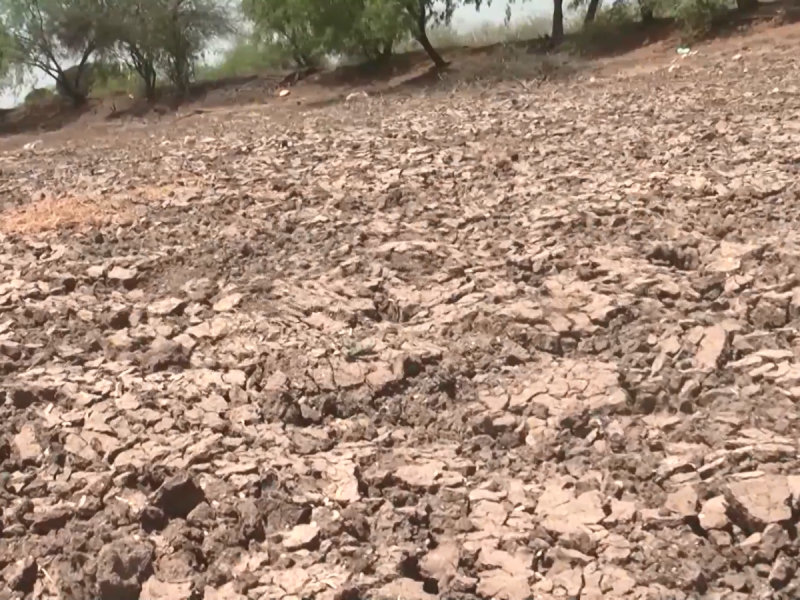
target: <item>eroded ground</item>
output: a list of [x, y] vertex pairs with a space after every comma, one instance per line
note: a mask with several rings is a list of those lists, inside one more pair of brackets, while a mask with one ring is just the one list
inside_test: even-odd
[[0, 570], [6, 582], [0, 598], [269, 600], [274, 599], [644, 599], [797, 597], [800, 506], [797, 401], [800, 397], [800, 85], [796, 44], [776, 41], [738, 50], [705, 48], [683, 60], [617, 78], [611, 71], [566, 81], [400, 100], [357, 99], [339, 106], [278, 118], [267, 110], [198, 115], [164, 127], [129, 129], [69, 146], [49, 139], [0, 155], [0, 374]]

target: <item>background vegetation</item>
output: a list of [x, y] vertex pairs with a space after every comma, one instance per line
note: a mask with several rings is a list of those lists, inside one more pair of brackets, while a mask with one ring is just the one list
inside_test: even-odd
[[[504, 26], [488, 26], [461, 36], [450, 27], [455, 9], [467, 5], [479, 9], [491, 0], [235, 0], [0, 0], [0, 79], [5, 85], [22, 86], [36, 74], [48, 75], [55, 93], [79, 106], [93, 93], [125, 92], [154, 99], [160, 86], [167, 85], [176, 93], [188, 93], [193, 80], [247, 74], [270, 69], [321, 67], [332, 61], [379, 62], [388, 60], [395, 53], [422, 48], [438, 68], [447, 65], [438, 49], [454, 46], [515, 42], [545, 37], [553, 44], [561, 43], [569, 33], [579, 47], [596, 45], [615, 39], [623, 30], [647, 27], [659, 18], [672, 18], [690, 35], [701, 35], [728, 11], [754, 8], [754, 0], [694, 0], [613, 0], [612, 4], [589, 0], [553, 0], [552, 20], [531, 20], [510, 25], [510, 6]], [[235, 41], [217, 64], [209, 65], [206, 59], [211, 43], [223, 38]], [[28, 101], [39, 101], [49, 93], [34, 89]], [[565, 23], [565, 9], [581, 17]]]

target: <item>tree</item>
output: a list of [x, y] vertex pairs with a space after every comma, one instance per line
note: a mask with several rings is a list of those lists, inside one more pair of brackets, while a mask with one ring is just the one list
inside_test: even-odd
[[563, 19], [564, 21], [563, 0], [554, 0], [553, 7], [552, 32], [551, 33], [552, 40], [557, 43], [563, 39], [564, 33], [564, 26]]
[[153, 28], [150, 41], [159, 57], [160, 66], [180, 93], [188, 92], [190, 83], [194, 78], [196, 64], [201, 59], [208, 44], [212, 40], [235, 32], [230, 16], [225, 7], [213, 0], [152, 0], [153, 7], [147, 12], [148, 26]]
[[655, 22], [654, 9], [654, 0], [639, 0], [639, 7], [641, 20], [643, 25], [650, 25]]
[[162, 52], [156, 32], [156, 25], [160, 6], [158, 2], [143, 2], [139, 0], [114, 0], [112, 26], [114, 30], [113, 36], [115, 40], [116, 60], [140, 77], [145, 97], [150, 101], [155, 98], [158, 75], [158, 66]]
[[290, 48], [299, 66], [309, 66], [317, 62], [326, 54], [359, 54], [368, 59], [379, 59], [389, 57], [396, 42], [412, 37], [417, 40], [437, 67], [443, 67], [447, 64], [428, 38], [427, 32], [430, 25], [448, 25], [457, 6], [470, 5], [479, 10], [484, 1], [489, 4], [490, 0], [326, 0], [242, 0], [242, 11], [255, 25], [263, 40], [270, 42], [278, 41]]
[[431, 43], [427, 35], [427, 27], [430, 22], [436, 22], [448, 25], [451, 20], [453, 11], [455, 10], [455, 4], [449, 0], [446, 0], [444, 8], [437, 11], [429, 0], [407, 0], [405, 7], [411, 17], [414, 24], [413, 33], [414, 37], [418, 41], [434, 64], [438, 68], [446, 67], [448, 63], [441, 56]]
[[587, 9], [586, 13], [584, 17], [584, 26], [588, 25], [594, 22], [596, 15], [600, 5], [600, 0], [590, 0]]
[[472, 6], [479, 11], [485, 1], [486, 6], [491, 5], [491, 0], [439, 0], [402, 0], [405, 8], [411, 17], [414, 25], [412, 31], [413, 35], [423, 48], [437, 68], [446, 67], [447, 63], [429, 41], [427, 34], [428, 25], [449, 25], [452, 21], [452, 17], [456, 9], [460, 6]]
[[360, 8], [359, 15], [352, 32], [352, 43], [363, 56], [369, 60], [376, 61], [386, 60], [392, 53], [395, 45], [410, 38], [410, 20], [408, 15], [397, 2], [390, 0], [365, 0]]
[[4, 27], [0, 23], [0, 88], [2, 88], [9, 68], [9, 57], [10, 39]]
[[231, 18], [225, 6], [217, 0], [106, 0], [112, 3], [107, 26], [114, 45], [116, 60], [141, 79], [145, 97], [151, 100], [155, 98], [158, 77], [161, 73], [174, 84], [179, 93], [187, 93], [194, 78], [195, 66], [211, 40], [234, 32]]
[[242, 0], [242, 11], [255, 25], [257, 34], [262, 41], [278, 43], [288, 50], [296, 64], [301, 67], [310, 67], [316, 64], [320, 56], [331, 49], [325, 47], [326, 29], [335, 27], [341, 20], [337, 18], [334, 24], [325, 23], [325, 18], [329, 13], [341, 16], [339, 12], [326, 10], [328, 6], [314, 0]]
[[[58, 91], [78, 105], [84, 103], [89, 92], [85, 79], [91, 70], [90, 58], [106, 51], [114, 41], [109, 37], [108, 18], [108, 8], [104, 0], [5, 0], [0, 6], [0, 26], [6, 33], [7, 60], [16, 71], [17, 77], [24, 77], [28, 71], [37, 69], [52, 77]], [[66, 63], [73, 63], [72, 67], [66, 68]]]

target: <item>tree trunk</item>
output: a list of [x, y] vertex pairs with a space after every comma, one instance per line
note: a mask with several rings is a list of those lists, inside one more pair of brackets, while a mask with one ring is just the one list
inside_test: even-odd
[[429, 40], [425, 31], [424, 30], [417, 35], [417, 40], [422, 46], [434, 64], [436, 68], [443, 68], [447, 66], [447, 63], [433, 46]]
[[552, 36], [553, 42], [558, 43], [563, 39], [564, 34], [563, 11], [563, 0], [554, 0], [552, 31]]
[[427, 8], [426, 4], [427, 0], [418, 0], [416, 10], [408, 9], [417, 20], [417, 30], [415, 38], [418, 41], [434, 64], [436, 68], [444, 68], [448, 64], [433, 46], [430, 41], [427, 35]]
[[584, 26], [588, 25], [594, 22], [596, 15], [598, 9], [600, 4], [600, 0], [590, 0], [584, 20]]
[[148, 72], [144, 78], [145, 94], [145, 98], [149, 101], [154, 101], [156, 97], [156, 90], [157, 74], [154, 68]]
[[56, 82], [56, 90], [61, 96], [70, 100], [75, 107], [80, 107], [88, 100], [81, 87], [81, 73], [79, 68], [60, 72], [57, 77]]
[[641, 20], [643, 25], [651, 25], [654, 21], [654, 14], [652, 2], [649, 0], [641, 0], [639, 1]]
[[83, 95], [77, 85], [75, 85], [71, 82], [67, 81], [62, 81], [60, 88], [63, 94], [72, 102], [75, 107], [81, 107], [86, 103], [87, 97]]
[[589, 5], [586, 9], [586, 15], [583, 19], [583, 23], [584, 27], [593, 23], [594, 23], [594, 19], [597, 15], [597, 9], [600, 8], [600, 0], [589, 0]]

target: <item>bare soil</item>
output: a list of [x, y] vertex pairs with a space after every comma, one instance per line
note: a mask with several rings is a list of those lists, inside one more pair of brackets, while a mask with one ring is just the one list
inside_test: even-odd
[[366, 598], [380, 600], [721, 599], [798, 598], [800, 325], [800, 44], [796, 25], [697, 47], [683, 58], [671, 48], [599, 62], [560, 78], [422, 87], [406, 94], [368, 93], [309, 110], [316, 88], [299, 86], [267, 104], [190, 112], [3, 140], [0, 163], [0, 598], [273, 600]]

